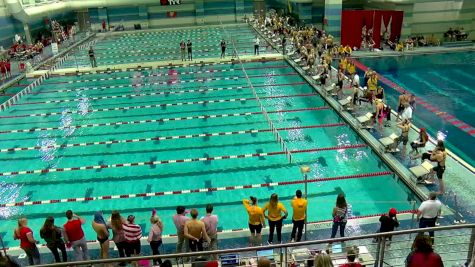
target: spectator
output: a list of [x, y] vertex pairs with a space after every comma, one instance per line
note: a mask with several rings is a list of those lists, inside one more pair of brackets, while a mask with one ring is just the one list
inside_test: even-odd
[[360, 263], [356, 262], [355, 261], [357, 257], [357, 252], [352, 248], [351, 248], [347, 250], [347, 263], [344, 264], [339, 267], [363, 267]]
[[67, 223], [63, 225], [65, 231], [64, 236], [65, 241], [73, 248], [74, 252], [74, 258], [76, 261], [89, 260], [88, 248], [87, 245], [82, 227], [86, 220], [75, 214], [70, 210], [66, 211], [66, 216], [68, 220]]
[[192, 42], [189, 40], [188, 40], [186, 45], [187, 47], [188, 56], [188, 60], [191, 61], [193, 59], [192, 56]]
[[[302, 233], [306, 218], [307, 204], [308, 203], [306, 199], [302, 199], [302, 194], [301, 190], [297, 190], [296, 195], [291, 202], [291, 205], [293, 209], [293, 215], [292, 220], [293, 226], [291, 234], [291, 242], [297, 241], [297, 242], [301, 241]], [[295, 240], [296, 234], [297, 231], [297, 237]]]
[[55, 259], [55, 262], [61, 262], [58, 250], [61, 251], [62, 257], [63, 262], [67, 262], [67, 256], [65, 244], [62, 238], [62, 234], [63, 230], [61, 228], [54, 225], [54, 217], [49, 216], [45, 221], [43, 226], [40, 231], [40, 236], [46, 241], [46, 245], [51, 251]]
[[188, 239], [190, 251], [194, 252], [197, 251], [203, 251], [203, 237], [206, 242], [210, 242], [210, 238], [208, 236], [205, 228], [205, 224], [201, 221], [197, 220], [198, 212], [196, 209], [192, 209], [190, 213], [191, 215], [191, 220], [187, 220], [184, 227], [184, 236]]
[[180, 43], [181, 59], [183, 61], [187, 60], [185, 58], [185, 53], [186, 45], [183, 39]]
[[175, 226], [177, 230], [177, 235], [178, 241], [176, 247], [176, 252], [179, 253], [185, 252], [183, 248], [184, 248], [185, 243], [184, 228], [185, 224], [189, 219], [185, 214], [185, 207], [181, 206], [179, 206], [175, 209], [177, 213], [173, 216], [173, 221]]
[[[419, 222], [419, 228], [434, 227], [438, 217], [440, 215], [442, 204], [437, 198], [437, 193], [431, 192], [429, 195], [429, 199], [421, 203], [421, 204], [417, 211], [417, 219]], [[434, 232], [429, 230], [429, 234], [432, 239], [432, 245], [434, 242]]]
[[91, 65], [92, 69], [93, 68], [97, 67], [97, 64], [94, 50], [93, 50], [92, 46], [91, 46], [88, 52], [89, 57]]
[[271, 267], [271, 262], [268, 258], [264, 257], [260, 257], [258, 260], [257, 265], [257, 267]]
[[220, 58], [225, 58], [226, 50], [226, 43], [224, 39], [222, 39], [220, 43], [221, 49], [221, 54]]
[[103, 217], [103, 216], [102, 212], [95, 212], [93, 221], [92, 222], [92, 227], [95, 232], [96, 232], [98, 243], [99, 241], [100, 247], [100, 253], [101, 259], [105, 259], [109, 258], [109, 233], [107, 225]]
[[[281, 237], [281, 231], [283, 223], [283, 220], [287, 218], [288, 213], [283, 204], [278, 201], [278, 195], [275, 193], [273, 193], [270, 198], [269, 202], [264, 206], [263, 211], [264, 215], [268, 220], [269, 228], [270, 226], [269, 232], [269, 236], [268, 243], [269, 245], [273, 244], [273, 240], [274, 230], [276, 230], [277, 234], [277, 239], [280, 244], [282, 242]], [[266, 214], [267, 210], [268, 212], [267, 217]]]
[[414, 241], [412, 248], [412, 252], [407, 256], [406, 261], [406, 267], [421, 267], [425, 266], [430, 267], [443, 267], [444, 265], [441, 258], [438, 254], [433, 251], [431, 239], [428, 235], [417, 235]]
[[172, 267], [173, 266], [170, 260], [166, 260], [163, 262], [164, 263], [159, 266], [161, 267]]
[[[160, 255], [160, 247], [162, 244], [163, 222], [160, 219], [156, 214], [155, 208], [152, 212], [152, 217], [150, 218], [151, 226], [148, 236], [147, 240], [150, 244], [151, 249], [153, 255]], [[154, 259], [153, 262], [154, 265], [162, 265], [162, 261], [160, 257], [159, 259]]]
[[254, 40], [254, 55], [259, 55], [259, 51], [260, 41], [258, 37], [256, 35], [256, 38]]
[[102, 31], [105, 32], [106, 30], [106, 21], [104, 20], [103, 19], [101, 24], [102, 26]]
[[15, 240], [20, 239], [20, 246], [24, 251], [28, 258], [29, 265], [36, 265], [41, 264], [40, 255], [36, 244], [40, 243], [34, 239], [32, 230], [27, 227], [27, 218], [23, 217], [18, 220], [18, 227], [14, 230], [14, 234], [13, 236]]
[[2, 80], [7, 78], [6, 60], [0, 60], [0, 66], [1, 78]]
[[250, 246], [258, 245], [262, 245], [262, 240], [261, 231], [264, 226], [265, 228], [265, 221], [264, 214], [261, 208], [257, 204], [257, 198], [252, 196], [250, 198], [251, 202], [247, 199], [243, 199], [243, 204], [247, 212], [249, 217], [248, 224], [251, 234], [249, 241]]
[[334, 266], [332, 262], [331, 257], [327, 254], [321, 253], [317, 255], [314, 260], [314, 267], [332, 267]]
[[124, 233], [124, 234], [127, 244], [125, 252], [127, 257], [136, 256], [140, 255], [141, 250], [141, 246], [140, 239], [142, 236], [142, 230], [140, 226], [136, 224], [135, 223], [135, 216], [131, 215], [130, 214], [127, 218], [127, 222], [122, 225]]
[[[206, 212], [207, 214], [201, 220], [205, 225], [206, 232], [210, 240], [207, 250], [211, 251], [216, 250], [218, 249], [217, 228], [218, 220], [218, 216], [212, 214], [213, 210], [213, 206], [209, 203], [206, 207]], [[213, 260], [217, 260], [217, 255], [212, 253], [211, 258]]]
[[332, 210], [333, 224], [332, 229], [331, 238], [335, 238], [338, 228], [340, 229], [340, 236], [344, 238], [344, 231], [346, 226], [348, 214], [348, 206], [346, 201], [345, 196], [342, 192], [337, 196], [336, 205]]
[[[106, 225], [112, 230], [113, 236], [112, 240], [113, 240], [117, 248], [119, 255], [119, 257], [123, 258], [126, 256], [125, 252], [127, 245], [127, 243], [125, 237], [123, 227], [124, 222], [125, 224], [125, 219], [122, 217], [118, 211], [113, 211], [111, 215], [111, 217], [110, 222]], [[125, 266], [125, 262], [123, 262], [119, 264], [122, 266]]]
[[[380, 228], [378, 232], [382, 233], [391, 232], [397, 227], [399, 227], [399, 222], [396, 216], [397, 216], [397, 211], [395, 208], [391, 208], [388, 213], [383, 215], [379, 218], [380, 223]], [[392, 236], [388, 236], [387, 239], [392, 240]], [[388, 244], [389, 246], [389, 243], [385, 243]]]

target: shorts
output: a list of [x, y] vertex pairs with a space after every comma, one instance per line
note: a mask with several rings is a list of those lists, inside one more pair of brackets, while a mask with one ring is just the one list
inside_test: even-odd
[[436, 172], [437, 178], [441, 180], [443, 178], [443, 174], [445, 171], [445, 166], [437, 166], [432, 169]]
[[343, 86], [343, 81], [339, 81], [338, 80], [337, 85], [341, 90]]
[[107, 241], [108, 241], [108, 237], [104, 238], [101, 238], [97, 237], [98, 242], [102, 245], [104, 243]]
[[249, 224], [249, 227], [251, 234], [260, 234], [262, 229], [262, 224], [257, 225]]
[[402, 135], [398, 137], [398, 142], [402, 142], [404, 146], [407, 145], [408, 141], [408, 136], [404, 136]]
[[139, 255], [141, 251], [141, 245], [140, 240], [136, 240], [136, 241], [127, 242], [126, 245], [126, 249], [125, 249], [127, 257], [129, 257], [132, 255]]

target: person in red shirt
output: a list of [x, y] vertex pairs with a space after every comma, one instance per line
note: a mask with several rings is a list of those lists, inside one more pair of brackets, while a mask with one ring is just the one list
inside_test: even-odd
[[106, 30], [106, 21], [104, 20], [102, 20], [102, 31], [105, 32]]
[[0, 65], [1, 79], [5, 79], [6, 77], [6, 61], [0, 60]]
[[438, 254], [433, 251], [431, 238], [427, 235], [418, 235], [415, 239], [412, 247], [412, 251], [406, 259], [406, 267], [442, 267], [444, 266], [441, 258]]
[[7, 78], [11, 77], [11, 62], [8, 60], [6, 60], [5, 63], [6, 72], [6, 76]]
[[350, 248], [347, 252], [347, 260], [348, 262], [340, 266], [341, 267], [363, 267], [359, 262], [355, 262], [357, 255], [356, 251], [354, 249]]
[[66, 216], [68, 220], [66, 224], [63, 225], [65, 234], [64, 238], [68, 245], [72, 247], [74, 251], [74, 257], [76, 261], [89, 260], [88, 250], [86, 241], [82, 226], [85, 222], [85, 219], [82, 218], [75, 214], [70, 210], [66, 211]]
[[27, 219], [23, 217], [18, 220], [18, 227], [14, 231], [14, 240], [20, 239], [20, 246], [24, 251], [28, 258], [29, 265], [37, 265], [41, 263], [39, 251], [36, 246], [39, 242], [34, 239], [32, 230], [27, 227]]

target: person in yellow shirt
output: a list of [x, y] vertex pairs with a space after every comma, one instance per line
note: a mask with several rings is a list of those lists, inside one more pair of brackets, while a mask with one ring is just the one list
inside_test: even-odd
[[[303, 229], [306, 219], [307, 204], [307, 200], [302, 198], [302, 194], [301, 190], [297, 190], [296, 195], [291, 202], [291, 205], [293, 209], [293, 215], [292, 220], [293, 226], [291, 234], [291, 242], [295, 242], [295, 241], [299, 242], [301, 240]], [[297, 237], [295, 240], [296, 231], [297, 233]]]
[[356, 73], [356, 68], [354, 64], [350, 62], [349, 64], [348, 62], [347, 70], [349, 75], [352, 75]]
[[251, 195], [250, 200], [246, 199], [243, 200], [243, 204], [249, 216], [248, 222], [251, 235], [249, 239], [250, 246], [255, 246], [262, 245], [262, 240], [261, 231], [264, 226], [265, 228], [265, 222], [263, 210], [257, 204], [257, 198], [252, 196]]
[[[278, 201], [278, 195], [275, 193], [273, 193], [270, 198], [269, 202], [264, 206], [263, 210], [265, 218], [267, 218], [270, 229], [269, 230], [269, 236], [268, 243], [269, 245], [273, 244], [273, 240], [274, 230], [276, 230], [278, 243], [282, 242], [281, 236], [281, 232], [283, 223], [283, 220], [287, 218], [288, 213], [283, 204]], [[265, 214], [267, 210], [267, 215]]]

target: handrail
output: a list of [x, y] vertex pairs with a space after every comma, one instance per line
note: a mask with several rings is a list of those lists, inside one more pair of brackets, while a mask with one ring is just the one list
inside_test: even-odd
[[[150, 256], [143, 256], [124, 258], [117, 258], [82, 261], [66, 262], [49, 264], [37, 265], [35, 266], [46, 267], [65, 267], [75, 265], [90, 265], [106, 263], [111, 263], [127, 261], [150, 260], [156, 259], [183, 258], [194, 256], [202, 256], [216, 254], [225, 254], [273, 249], [285, 249], [289, 248], [323, 244], [342, 242], [357, 240], [377, 238], [382, 237], [422, 233], [426, 232], [430, 230], [435, 232], [462, 229], [472, 229], [472, 236], [475, 231], [475, 224], [466, 224], [464, 225], [457, 225], [441, 226], [429, 228], [401, 230], [383, 233], [378, 233], [356, 236], [339, 238], [318, 240], [298, 242], [283, 244], [261, 246], [219, 250], [198, 252], [180, 253], [165, 254]], [[472, 255], [475, 253], [473, 250]]]

